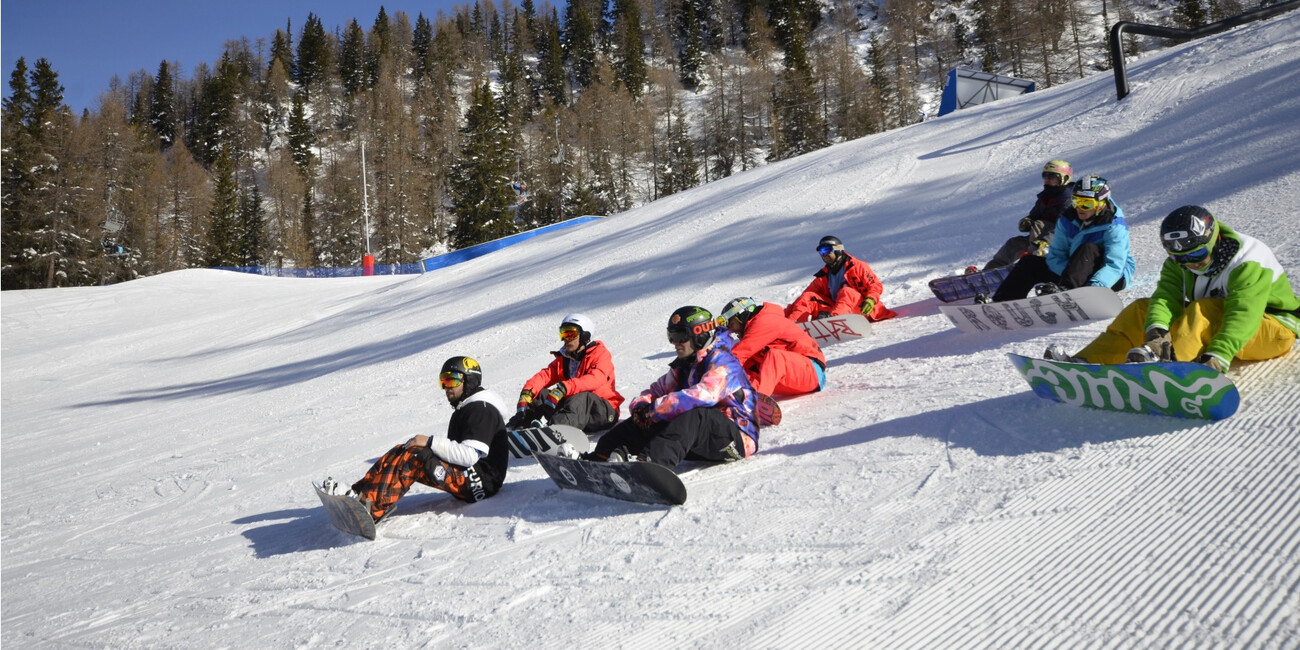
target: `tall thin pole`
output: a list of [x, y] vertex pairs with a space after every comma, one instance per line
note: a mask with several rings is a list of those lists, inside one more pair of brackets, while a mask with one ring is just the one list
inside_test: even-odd
[[361, 166], [363, 185], [363, 211], [366, 246], [366, 256], [371, 255], [370, 238], [370, 226], [368, 200], [367, 178], [365, 150], [365, 143], [363, 139], [361, 142]]

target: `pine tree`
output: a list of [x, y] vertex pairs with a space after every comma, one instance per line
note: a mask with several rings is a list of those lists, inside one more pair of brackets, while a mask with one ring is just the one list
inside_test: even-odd
[[485, 82], [473, 89], [467, 113], [459, 159], [452, 168], [449, 179], [454, 212], [457, 219], [451, 238], [453, 246], [459, 249], [515, 233], [515, 228], [510, 210], [516, 198], [510, 184], [513, 164], [509, 138], [489, 84]]
[[682, 32], [681, 36], [684, 41], [679, 54], [679, 79], [684, 86], [689, 89], [696, 89], [702, 81], [701, 75], [704, 62], [704, 48], [701, 36], [701, 28], [694, 2], [687, 1], [683, 3]]
[[238, 188], [234, 176], [234, 163], [228, 151], [223, 148], [218, 154], [212, 169], [215, 179], [213, 205], [209, 215], [208, 250], [207, 263], [210, 267], [237, 266], [241, 261], [240, 247], [241, 241]]
[[550, 18], [544, 21], [541, 29], [543, 33], [541, 46], [538, 53], [538, 70], [542, 89], [552, 100], [555, 105], [562, 106], [567, 105], [567, 85], [564, 68], [564, 55], [561, 43], [557, 14], [553, 8]]
[[299, 92], [294, 94], [288, 129], [288, 142], [293, 162], [298, 167], [300, 174], [304, 180], [309, 179], [312, 175], [314, 156], [312, 149], [315, 145], [315, 136], [311, 125], [306, 115], [306, 92]]
[[695, 147], [689, 136], [683, 105], [679, 102], [673, 108], [669, 116], [664, 161], [663, 188], [662, 195], [668, 195], [694, 187], [699, 184], [698, 167], [695, 155]]
[[298, 53], [295, 69], [295, 79], [309, 94], [313, 87], [325, 81], [331, 68], [332, 57], [329, 39], [319, 18], [315, 14], [309, 13], [301, 36], [299, 40]]
[[356, 20], [352, 19], [345, 29], [339, 53], [339, 74], [345, 95], [353, 95], [368, 86], [365, 35]]
[[239, 239], [238, 264], [242, 266], [256, 266], [262, 264], [265, 241], [264, 209], [262, 203], [261, 191], [254, 182], [240, 195], [239, 218]]
[[169, 148], [176, 142], [177, 114], [174, 83], [169, 65], [166, 61], [162, 61], [151, 88], [148, 123], [157, 135], [159, 140], [160, 150], [165, 150]]
[[564, 30], [564, 45], [565, 59], [569, 62], [577, 87], [585, 89], [592, 84], [597, 51], [597, 36], [595, 20], [587, 8], [580, 1], [568, 2]]
[[294, 70], [294, 56], [292, 46], [292, 39], [290, 27], [286, 23], [286, 30], [277, 29], [272, 39], [270, 58], [268, 62], [268, 73], [278, 62], [282, 67], [285, 73], [292, 75]]
[[3, 100], [2, 127], [0, 142], [3, 146], [3, 197], [0, 201], [0, 216], [3, 222], [3, 273], [2, 288], [7, 290], [41, 287], [36, 261], [28, 251], [36, 251], [39, 223], [35, 203], [36, 185], [39, 181], [36, 161], [39, 154], [30, 126], [34, 100], [28, 78], [29, 72], [24, 58], [20, 56], [9, 80], [10, 96]]
[[615, 79], [635, 100], [642, 95], [648, 76], [644, 53], [644, 36], [641, 24], [641, 14], [639, 4], [634, 0], [615, 0], [615, 8], [614, 31], [616, 40]]

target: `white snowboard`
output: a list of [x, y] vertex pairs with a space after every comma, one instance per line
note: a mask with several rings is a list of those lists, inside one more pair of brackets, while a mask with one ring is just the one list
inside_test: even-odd
[[856, 340], [870, 334], [871, 330], [870, 321], [861, 314], [846, 314], [798, 323], [821, 347], [850, 340]]
[[1123, 303], [1116, 293], [1109, 288], [1089, 286], [1049, 295], [997, 303], [961, 305], [940, 305], [939, 310], [963, 332], [1004, 331], [1038, 328], [1062, 328], [1115, 317], [1123, 307]]

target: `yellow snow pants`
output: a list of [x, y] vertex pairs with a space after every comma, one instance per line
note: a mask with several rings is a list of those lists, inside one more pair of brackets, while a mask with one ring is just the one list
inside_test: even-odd
[[[1126, 362], [1129, 349], [1143, 345], [1145, 341], [1145, 323], [1150, 299], [1135, 300], [1120, 312], [1103, 333], [1076, 355], [1091, 363], [1118, 364]], [[1170, 335], [1177, 361], [1197, 361], [1221, 326], [1224, 314], [1224, 301], [1220, 298], [1207, 298], [1191, 302], [1170, 325]], [[1250, 361], [1276, 358], [1288, 352], [1296, 341], [1296, 334], [1266, 313], [1258, 331], [1234, 358]]]

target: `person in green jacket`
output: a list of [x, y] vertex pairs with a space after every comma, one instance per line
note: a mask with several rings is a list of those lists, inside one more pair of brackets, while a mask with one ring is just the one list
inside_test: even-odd
[[1189, 204], [1171, 212], [1160, 225], [1161, 242], [1169, 256], [1163, 264], [1157, 286], [1150, 299], [1140, 299], [1125, 307], [1101, 335], [1072, 358], [1057, 345], [1048, 348], [1045, 358], [1103, 364], [1163, 361], [1196, 361], [1221, 372], [1226, 371], [1234, 358], [1251, 361], [1275, 358], [1288, 353], [1300, 332], [1300, 302], [1278, 260], [1266, 245], [1221, 223], [1204, 207]]

